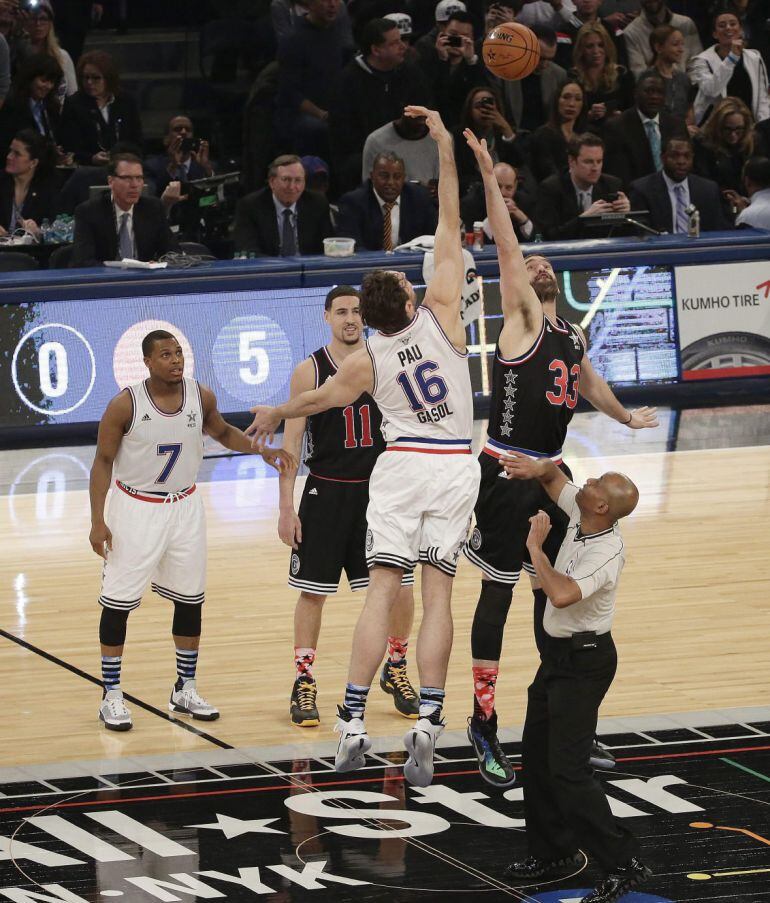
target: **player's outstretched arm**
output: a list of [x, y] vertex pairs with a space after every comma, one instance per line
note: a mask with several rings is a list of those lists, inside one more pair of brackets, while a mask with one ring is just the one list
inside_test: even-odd
[[125, 389], [108, 404], [99, 426], [95, 457], [90, 472], [89, 489], [92, 524], [89, 539], [94, 552], [101, 557], [106, 559], [106, 552], [112, 548], [112, 535], [104, 520], [104, 507], [112, 476], [113, 464], [125, 432], [133, 416], [133, 404], [129, 393]]
[[500, 275], [501, 301], [504, 315], [531, 310], [535, 320], [541, 317], [541, 305], [531, 286], [524, 259], [512, 223], [510, 214], [506, 206], [494, 173], [494, 165], [484, 138], [479, 140], [469, 128], [463, 134], [477, 161], [484, 185], [487, 214], [495, 237]]
[[[250, 441], [242, 431], [225, 421], [218, 410], [216, 398], [212, 390], [203, 385], [199, 384], [203, 409], [203, 428], [206, 433], [226, 448], [247, 454], [252, 454], [256, 451], [252, 446]], [[283, 449], [273, 449], [265, 447], [257, 450], [265, 462], [280, 472], [292, 470], [296, 472], [298, 464], [295, 456]]]
[[438, 112], [419, 106], [407, 106], [404, 113], [409, 117], [419, 117], [424, 116], [431, 136], [436, 143], [439, 155], [438, 207], [439, 214], [434, 241], [434, 273], [426, 289], [425, 303], [429, 306], [437, 305], [450, 307], [459, 315], [461, 296], [465, 269], [462, 252], [460, 222], [459, 184], [454, 153], [454, 143]]
[[568, 480], [565, 474], [549, 459], [533, 459], [525, 455], [515, 452], [507, 452], [500, 460], [509, 479], [537, 479], [554, 502], [558, 502], [559, 497]]
[[[297, 470], [292, 470], [279, 474], [279, 508], [278, 535], [283, 543], [295, 549], [302, 540], [302, 526], [294, 505], [294, 493]], [[306, 418], [296, 418], [286, 421], [284, 429], [282, 447], [286, 449], [299, 461], [302, 451], [302, 445], [306, 424]], [[315, 388], [315, 368], [311, 358], [307, 358], [294, 369], [290, 384], [290, 398], [294, 398], [303, 392]]]
[[374, 382], [374, 373], [368, 352], [364, 348], [355, 352], [345, 359], [336, 374], [317, 389], [303, 392], [296, 397], [277, 407], [256, 406], [249, 410], [255, 415], [251, 425], [246, 429], [246, 435], [251, 437], [253, 446], [257, 448], [271, 440], [282, 420], [304, 417], [336, 407], [343, 407], [354, 402], [363, 392], [373, 392]]
[[619, 401], [606, 381], [595, 371], [587, 355], [583, 356], [581, 363], [581, 371], [579, 387], [579, 392], [594, 408], [631, 429], [655, 428], [659, 425], [656, 408], [646, 406], [629, 411]]

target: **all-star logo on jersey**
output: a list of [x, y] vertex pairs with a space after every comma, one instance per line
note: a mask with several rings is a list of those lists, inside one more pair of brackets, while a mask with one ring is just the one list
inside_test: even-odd
[[188, 419], [187, 426], [193, 428], [197, 426], [197, 412], [188, 412]]

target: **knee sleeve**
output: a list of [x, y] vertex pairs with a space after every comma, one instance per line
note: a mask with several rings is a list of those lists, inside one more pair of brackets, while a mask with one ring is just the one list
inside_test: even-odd
[[174, 615], [172, 628], [172, 632], [174, 636], [197, 637], [201, 635], [201, 623], [202, 619], [201, 604], [193, 604], [174, 602]]
[[106, 607], [102, 607], [99, 629], [99, 639], [101, 644], [107, 646], [122, 646], [125, 642], [127, 627], [128, 611], [119, 611]]
[[471, 639], [472, 655], [474, 659], [496, 661], [500, 659], [504, 629], [513, 594], [513, 586], [499, 582], [483, 580], [481, 593], [477, 605], [472, 626]]

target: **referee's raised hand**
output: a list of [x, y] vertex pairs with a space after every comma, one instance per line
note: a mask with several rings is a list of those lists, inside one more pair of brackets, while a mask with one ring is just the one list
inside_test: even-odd
[[540, 510], [537, 514], [529, 518], [530, 528], [529, 534], [526, 543], [527, 549], [541, 549], [551, 529], [551, 523], [548, 515], [544, 511]]

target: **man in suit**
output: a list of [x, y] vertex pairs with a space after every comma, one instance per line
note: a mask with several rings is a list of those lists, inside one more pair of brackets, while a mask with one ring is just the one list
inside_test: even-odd
[[[510, 216], [517, 239], [521, 242], [532, 241], [537, 230], [528, 213], [535, 208], [535, 200], [534, 179], [523, 166], [522, 172], [506, 163], [497, 163], [494, 167], [494, 174]], [[461, 216], [466, 232], [471, 231], [474, 222], [480, 221], [487, 240], [495, 242], [494, 231], [486, 212], [486, 205], [483, 183], [473, 183], [461, 201]]]
[[236, 250], [254, 252], [259, 256], [276, 256], [290, 257], [323, 253], [323, 239], [330, 236], [332, 232], [328, 201], [320, 194], [305, 190], [306, 176], [300, 157], [293, 155], [282, 155], [273, 160], [268, 169], [268, 186], [245, 196], [239, 202], [236, 209], [234, 233]]
[[202, 179], [213, 175], [214, 171], [209, 155], [209, 144], [206, 140], [195, 141], [193, 124], [190, 118], [184, 115], [175, 115], [169, 120], [163, 141], [167, 153], [150, 156], [145, 162], [145, 173], [154, 181], [156, 192], [160, 196], [171, 181], [187, 182]]
[[429, 192], [421, 185], [405, 182], [405, 168], [403, 160], [390, 151], [378, 155], [374, 160], [369, 180], [358, 188], [342, 196], [339, 201], [338, 235], [355, 238], [357, 250], [392, 250], [399, 245], [425, 234], [434, 235], [437, 223], [437, 212]]
[[627, 188], [633, 181], [651, 173], [658, 172], [662, 169], [661, 150], [669, 137], [676, 135], [687, 137], [687, 130], [685, 122], [663, 111], [665, 99], [665, 82], [657, 71], [649, 70], [640, 76], [635, 89], [635, 105], [607, 124], [605, 131], [607, 150], [605, 170], [621, 179], [623, 186]]
[[663, 168], [660, 173], [654, 173], [633, 182], [631, 186], [631, 200], [634, 208], [650, 210], [649, 223], [656, 229], [671, 233], [688, 233], [689, 215], [686, 211], [692, 204], [700, 213], [700, 230], [705, 231], [725, 230], [731, 228], [723, 213], [719, 186], [714, 181], [692, 174], [693, 158], [693, 147], [690, 138], [670, 137], [665, 144], [662, 152]]
[[[564, 240], [584, 237], [585, 218], [607, 213], [626, 213], [631, 209], [628, 198], [621, 190], [621, 181], [613, 176], [603, 174], [604, 144], [601, 138], [588, 132], [572, 136], [568, 145], [568, 171], [550, 176], [539, 184], [535, 219], [545, 240]], [[617, 226], [610, 224], [603, 230], [591, 229], [590, 237], [601, 237], [612, 231], [617, 234]]]
[[142, 196], [144, 178], [142, 160], [133, 154], [121, 153], [112, 156], [108, 165], [108, 180], [109, 190], [97, 198], [80, 204], [75, 211], [74, 243], [70, 267], [95, 266], [108, 260], [135, 259], [145, 261], [156, 260], [165, 253], [179, 249], [177, 241], [168, 226], [161, 201], [156, 198]]

